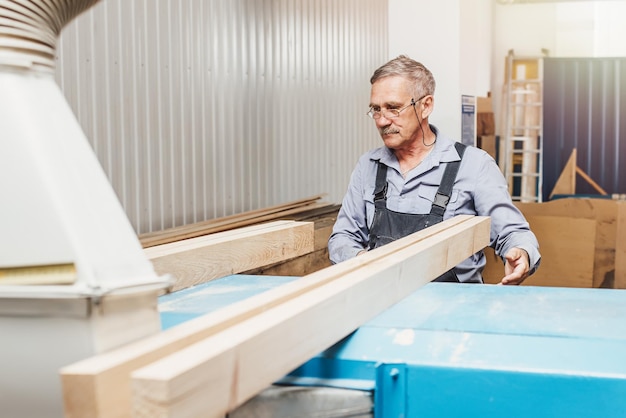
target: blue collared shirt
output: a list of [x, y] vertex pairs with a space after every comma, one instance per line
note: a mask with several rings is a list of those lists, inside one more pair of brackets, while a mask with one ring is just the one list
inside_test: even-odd
[[[369, 244], [369, 227], [372, 223], [374, 212], [373, 191], [374, 191], [378, 159], [388, 166], [387, 175], [388, 186], [387, 195], [387, 208], [397, 212], [420, 214], [429, 213], [433, 200], [442, 178], [447, 162], [456, 161], [460, 158], [454, 146], [455, 141], [441, 136], [434, 127], [430, 127], [438, 135], [434, 148], [422, 163], [409, 172], [405, 179], [401, 174], [399, 163], [392, 151], [386, 147], [376, 148], [362, 155], [352, 173], [348, 188], [328, 243], [330, 259], [334, 264], [354, 257]], [[501, 257], [514, 247], [524, 249], [529, 255], [531, 273], [539, 266], [540, 258], [537, 240], [523, 215], [512, 202], [506, 180], [493, 158], [482, 150], [475, 147], [467, 147], [453, 188], [452, 194], [444, 215], [444, 220], [460, 214], [487, 216], [491, 217], [490, 247]], [[461, 282], [482, 282], [481, 273], [486, 262], [484, 255], [481, 251], [457, 265], [456, 272]]]

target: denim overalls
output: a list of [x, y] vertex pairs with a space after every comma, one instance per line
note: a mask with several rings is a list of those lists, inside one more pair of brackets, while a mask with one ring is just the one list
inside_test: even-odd
[[[386, 180], [387, 166], [379, 161], [378, 165], [374, 198], [375, 210], [369, 236], [369, 249], [377, 248], [395, 240], [401, 238], [435, 224], [441, 222], [452, 192], [453, 185], [457, 175], [461, 160], [447, 163], [443, 177], [432, 204], [430, 214], [413, 214], [397, 212], [387, 209], [386, 202], [386, 194], [388, 185]], [[460, 282], [452, 268], [434, 280], [438, 282]], [[466, 146], [458, 142], [454, 145], [462, 159]]]

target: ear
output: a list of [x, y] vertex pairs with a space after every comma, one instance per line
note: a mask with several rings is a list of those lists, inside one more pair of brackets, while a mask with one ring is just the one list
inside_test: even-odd
[[432, 112], [434, 108], [434, 96], [432, 95], [427, 95], [421, 100], [419, 104], [420, 108], [419, 111], [421, 112], [420, 114], [422, 118], [427, 118]]

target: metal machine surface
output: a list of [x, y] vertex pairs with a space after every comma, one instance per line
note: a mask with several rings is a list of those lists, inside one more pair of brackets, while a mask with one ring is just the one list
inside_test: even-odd
[[[361, 327], [347, 338], [310, 360], [277, 383], [294, 386], [331, 387], [362, 391], [372, 398], [372, 414], [376, 417], [454, 417], [458, 416], [487, 417], [552, 417], [557, 416], [580, 417], [620, 417], [626, 415], [626, 361], [623, 354], [626, 350], [626, 293], [622, 290], [600, 289], [578, 289], [430, 283]], [[162, 297], [159, 304], [163, 326], [168, 327], [222, 306], [234, 297], [238, 300], [295, 278], [255, 276], [230, 276], [204, 285]]]

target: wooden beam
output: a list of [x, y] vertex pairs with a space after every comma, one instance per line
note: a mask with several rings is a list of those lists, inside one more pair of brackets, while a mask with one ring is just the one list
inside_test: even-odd
[[580, 168], [577, 165], [576, 169], [576, 173], [579, 175], [586, 181], [599, 193], [603, 195], [607, 195], [608, 193], [601, 187], [585, 172]]
[[174, 242], [144, 249], [145, 254], [152, 262], [157, 274], [172, 274], [176, 280], [172, 290], [178, 290], [209, 281], [218, 278], [286, 260], [312, 252], [314, 248], [314, 222], [276, 221]]
[[[189, 321], [148, 338], [115, 350], [92, 357], [65, 367], [61, 371], [61, 376], [65, 413], [67, 418], [76, 417], [131, 417], [131, 397], [130, 374], [135, 370], [211, 336], [231, 326], [261, 313], [350, 272], [390, 256], [394, 253], [453, 227], [467, 222], [469, 217], [459, 216], [355, 258], [319, 271], [268, 291], [227, 306], [217, 311]], [[489, 227], [482, 221], [476, 228], [476, 239], [467, 239], [477, 247], [486, 245]], [[420, 265], [418, 272], [425, 267]], [[425, 266], [431, 266], [430, 261]]]
[[476, 217], [398, 250], [380, 259], [376, 250], [356, 258], [361, 266], [349, 272], [336, 274], [335, 270], [343, 270], [340, 264], [318, 272], [322, 284], [253, 316], [249, 317], [186, 348], [132, 373], [134, 401], [133, 417], [184, 417], [195, 416], [220, 417], [238, 406], [293, 369], [347, 335], [367, 321], [476, 252], [481, 250], [489, 243], [489, 219]]

